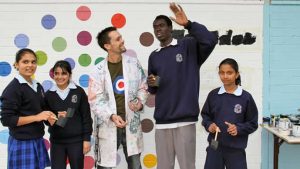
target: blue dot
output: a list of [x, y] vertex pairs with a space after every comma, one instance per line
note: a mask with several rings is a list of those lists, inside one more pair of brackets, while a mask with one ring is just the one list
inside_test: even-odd
[[48, 91], [53, 85], [52, 81], [48, 80], [46, 80], [42, 82], [42, 85], [45, 91]]
[[79, 79], [79, 84], [83, 87], [88, 87], [89, 77], [89, 76], [85, 74], [86, 75], [81, 75]]
[[19, 34], [15, 37], [14, 41], [15, 45], [19, 48], [26, 48], [29, 44], [29, 37], [27, 35], [23, 34]]
[[10, 74], [11, 73], [11, 69], [12, 69], [10, 64], [6, 62], [0, 62], [0, 76], [6, 76]]
[[54, 28], [56, 24], [56, 20], [54, 16], [50, 15], [46, 15], [42, 18], [41, 22], [42, 26], [46, 29], [52, 29]]
[[1, 130], [0, 133], [0, 143], [5, 144], [7, 144], [9, 136], [9, 132], [8, 129], [4, 129], [6, 130]]
[[69, 62], [69, 64], [71, 65], [72, 71], [75, 67], [75, 63], [74, 59], [70, 58], [65, 58], [67, 59], [63, 59], [68, 62]]

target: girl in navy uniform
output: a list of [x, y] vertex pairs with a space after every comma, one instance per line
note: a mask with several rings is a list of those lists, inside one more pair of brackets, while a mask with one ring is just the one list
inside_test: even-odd
[[[62, 60], [61, 61], [57, 61], [52, 69], [54, 74], [54, 80], [56, 84], [49, 90], [45, 94], [46, 105], [48, 109], [54, 112], [58, 117], [58, 121], [53, 125], [49, 127], [50, 138], [51, 146], [50, 150], [51, 164], [51, 169], [65, 169], [67, 158], [69, 159], [71, 169], [83, 169], [84, 165], [84, 155], [90, 151], [90, 139], [92, 132], [92, 120], [88, 101], [86, 93], [81, 87], [76, 85], [71, 79], [72, 72], [70, 64], [66, 61]], [[63, 123], [58, 122], [63, 118], [64, 119]]]
[[35, 53], [30, 49], [25, 48], [20, 50], [16, 53], [15, 66], [19, 73], [8, 85], [4, 90], [1, 97], [1, 121], [3, 126], [7, 126], [9, 128], [8, 151], [8, 157], [7, 169], [43, 169], [48, 166], [50, 166], [50, 161], [43, 138], [44, 134], [44, 126], [43, 121], [48, 121], [52, 125], [55, 121], [55, 115], [49, 111], [43, 111], [44, 103], [44, 92], [42, 87], [36, 80], [32, 79], [37, 67], [37, 58]]
[[224, 85], [213, 90], [209, 93], [201, 113], [203, 119], [202, 124], [209, 133], [208, 142], [215, 138], [214, 137], [217, 130], [221, 131], [220, 132], [217, 139], [218, 143], [218, 147], [216, 150], [209, 146], [207, 148], [207, 153], [205, 165], [204, 169], [224, 169], [225, 167], [228, 169], [247, 169], [247, 166], [245, 149], [247, 145], [248, 135], [254, 132], [258, 126], [258, 111], [255, 103], [250, 93], [249, 93], [241, 88], [241, 80], [237, 63], [234, 59], [228, 58], [219, 63], [219, 76], [223, 84]]

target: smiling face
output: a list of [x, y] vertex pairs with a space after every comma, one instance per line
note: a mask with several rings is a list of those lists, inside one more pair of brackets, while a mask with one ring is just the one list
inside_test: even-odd
[[220, 64], [219, 71], [219, 76], [225, 87], [226, 86], [232, 86], [237, 84], [235, 82], [239, 75], [239, 72], [236, 72], [234, 68], [229, 64], [222, 64], [221, 66]]
[[36, 70], [37, 66], [37, 59], [35, 55], [29, 52], [24, 52], [26, 53], [23, 53], [19, 60], [15, 63], [15, 66], [19, 73], [23, 78], [29, 82], [31, 82], [31, 78], [34, 74]]
[[106, 44], [105, 45], [105, 49], [106, 47], [107, 51], [112, 53], [119, 54], [126, 52], [126, 47], [124, 45], [124, 41], [121, 34], [117, 31], [111, 31], [111, 33], [110, 31], [108, 35], [110, 38], [110, 43]]
[[57, 86], [62, 90], [66, 88], [69, 84], [71, 76], [69, 72], [68, 71], [63, 69], [60, 67], [56, 67], [53, 71], [54, 76], [53, 77], [55, 81]]
[[163, 19], [156, 19], [153, 23], [153, 25], [154, 33], [156, 37], [161, 43], [162, 44], [164, 44], [171, 41], [172, 39], [172, 26], [168, 26], [167, 22]]

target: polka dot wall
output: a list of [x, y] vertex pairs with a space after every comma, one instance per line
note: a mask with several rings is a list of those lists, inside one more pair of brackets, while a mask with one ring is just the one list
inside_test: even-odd
[[[125, 13], [118, 11], [113, 11], [108, 15], [106, 15], [106, 23], [101, 23], [104, 20], [99, 20], [101, 24], [96, 30], [90, 25], [93, 20], [97, 19], [94, 15], [93, 7], [89, 5], [83, 5], [79, 4], [75, 7], [68, 7], [66, 12], [60, 13], [53, 9], [53, 12], [37, 12], [32, 14], [38, 20], [29, 22], [39, 23], [38, 31], [40, 32], [44, 31], [44, 33], [40, 34], [28, 32], [22, 29], [18, 32], [16, 31], [9, 41], [13, 41], [14, 43], [13, 49], [15, 50], [8, 55], [0, 58], [0, 78], [6, 77], [10, 80], [17, 74], [13, 67], [14, 59], [14, 53], [21, 48], [30, 48], [34, 50], [37, 56], [38, 60], [37, 64], [38, 68], [34, 78], [41, 82], [42, 85], [46, 91], [54, 85], [52, 67], [55, 62], [62, 59], [68, 61], [71, 65], [73, 73], [73, 80], [79, 85], [85, 89], [88, 87], [89, 71], [96, 64], [104, 60], [106, 56], [105, 52], [102, 52], [96, 41], [97, 32], [107, 26], [114, 26], [118, 28], [120, 32], [127, 27], [127, 20], [133, 18], [128, 18]], [[134, 37], [139, 44], [139, 47], [147, 48], [153, 44], [154, 38], [152, 34], [148, 32], [140, 32]], [[157, 160], [152, 146], [152, 152], [143, 152], [141, 159], [143, 167], [150, 168], [155, 168]], [[153, 131], [154, 123], [151, 115], [149, 116], [144, 116], [141, 123], [144, 136]], [[90, 169], [94, 167], [94, 163], [93, 150], [85, 158], [85, 169]], [[76, 31], [72, 30], [65, 36], [61, 28], [65, 25], [80, 25], [80, 30]], [[7, 144], [8, 132], [7, 128], [0, 127], [0, 142], [5, 145]], [[122, 149], [118, 153], [118, 167], [122, 169], [126, 164]], [[137, 53], [134, 49], [130, 49], [128, 45], [126, 45], [128, 49], [125, 54], [133, 57], [137, 57]], [[146, 104], [150, 110], [154, 106], [154, 97], [150, 97]], [[37, 47], [36, 37], [38, 36], [45, 46]], [[47, 146], [47, 150], [49, 150], [50, 144], [48, 139], [49, 135], [45, 134], [45, 142]], [[102, 53], [101, 57], [91, 53], [89, 49], [93, 49], [97, 53]], [[72, 16], [68, 20], [62, 19], [64, 14]], [[81, 50], [74, 52], [73, 49], [79, 47]], [[29, 17], [25, 17], [24, 22], [30, 19]], [[2, 90], [6, 85], [1, 86]], [[15, 15], [19, 15], [18, 10]], [[146, 60], [148, 56], [144, 56]], [[73, 44], [75, 40], [76, 45]], [[146, 142], [145, 146], [148, 146]]]
[[[72, 80], [87, 91], [89, 74], [94, 65], [106, 59], [107, 53], [98, 46], [96, 38], [98, 32], [107, 26], [116, 26], [123, 37], [127, 50], [125, 54], [132, 57], [138, 57], [146, 73], [147, 71], [149, 54], [158, 47], [158, 41], [154, 38], [152, 23], [155, 17], [160, 14], [172, 16], [168, 6], [169, 1], [165, 0], [151, 1], [137, 1], [133, 0], [115, 1], [92, 0], [88, 1], [82, 0], [6, 0], [0, 2], [0, 94], [18, 72], [13, 67], [16, 51], [22, 48], [30, 48], [34, 50], [38, 58], [38, 67], [34, 78], [40, 82], [45, 90], [49, 90], [54, 84], [51, 68], [57, 60], [65, 60], [70, 63], [73, 71]], [[204, 23], [210, 30], [218, 30], [221, 36], [229, 29], [234, 29], [234, 34], [243, 33], [247, 30], [258, 36], [258, 40], [262, 35], [262, 21], [257, 18], [262, 18], [260, 6], [236, 5], [219, 5], [208, 3], [198, 3], [199, 0], [186, 0], [182, 5], [190, 19]], [[210, 57], [201, 68], [200, 106], [202, 106], [209, 91], [220, 85], [216, 69], [216, 64], [226, 57], [240, 56], [241, 69], [243, 74], [243, 83], [249, 86], [243, 86], [253, 91], [254, 96], [260, 98], [262, 92], [257, 90], [259, 82], [250, 80], [261, 76], [261, 67], [252, 64], [248, 67], [242, 67], [250, 63], [261, 63], [261, 39], [256, 44], [245, 46], [218, 46]], [[150, 95], [146, 103], [145, 111], [141, 116], [141, 121], [144, 140], [144, 150], [141, 156], [142, 169], [156, 169], [157, 161], [154, 138], [155, 122], [153, 118], [155, 103], [155, 95]], [[207, 133], [198, 122], [197, 126], [196, 169], [202, 169], [205, 159], [206, 139]], [[8, 129], [0, 125], [0, 168], [6, 168]], [[117, 157], [118, 169], [127, 169], [127, 164], [123, 154], [123, 150], [120, 146]], [[94, 165], [94, 152], [90, 151], [86, 156], [84, 169], [92, 169]], [[45, 133], [45, 141], [48, 151], [50, 146], [48, 131]], [[249, 149], [256, 150], [257, 140], [250, 142]], [[256, 159], [260, 157], [260, 152], [251, 152]], [[173, 23], [174, 29], [183, 29], [179, 26]], [[177, 162], [174, 169], [179, 169]], [[92, 136], [91, 143], [96, 142]], [[250, 166], [249, 169], [259, 168]]]

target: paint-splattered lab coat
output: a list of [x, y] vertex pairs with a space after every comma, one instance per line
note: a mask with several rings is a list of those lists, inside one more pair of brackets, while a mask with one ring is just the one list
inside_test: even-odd
[[[112, 114], [117, 114], [116, 105], [110, 74], [108, 68], [107, 59], [105, 59], [97, 64], [90, 75], [88, 94], [92, 113], [95, 115], [94, 121], [95, 121], [94, 131], [95, 137], [95, 160], [97, 161], [97, 165], [108, 167], [115, 167], [117, 162], [117, 130], [115, 125], [110, 118]], [[125, 55], [123, 55], [122, 58], [123, 73], [125, 89], [126, 120], [128, 123], [126, 127], [126, 135], [128, 156], [141, 153], [143, 149], [143, 140], [140, 119], [140, 112], [134, 112], [129, 109], [128, 102], [137, 96], [142, 102], [144, 104], [148, 95], [147, 91], [146, 78], [145, 74], [137, 58]]]

